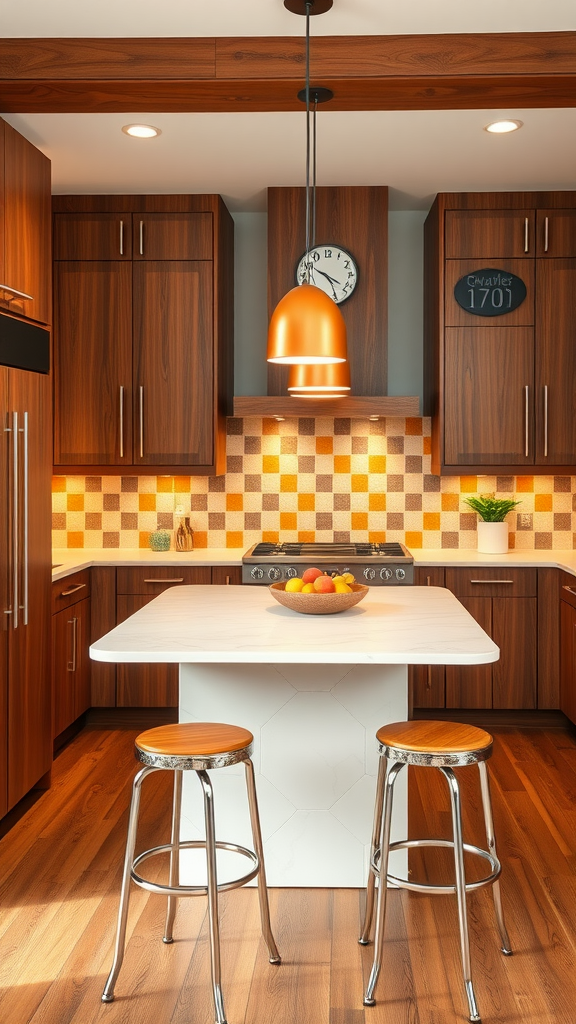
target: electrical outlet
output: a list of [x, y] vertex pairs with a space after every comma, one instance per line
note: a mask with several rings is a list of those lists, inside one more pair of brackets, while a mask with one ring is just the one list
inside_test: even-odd
[[532, 513], [517, 513], [517, 529], [524, 530], [532, 530]]

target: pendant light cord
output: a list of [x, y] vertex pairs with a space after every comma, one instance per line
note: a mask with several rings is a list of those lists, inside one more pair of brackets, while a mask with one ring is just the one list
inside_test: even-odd
[[306, 0], [306, 40], [305, 63], [305, 90], [306, 112], [306, 283], [310, 284], [311, 269], [309, 256], [311, 239], [310, 234], [311, 211], [310, 194], [310, 151], [311, 147], [310, 138], [311, 134], [310, 127], [310, 11], [312, 4], [312, 0]]

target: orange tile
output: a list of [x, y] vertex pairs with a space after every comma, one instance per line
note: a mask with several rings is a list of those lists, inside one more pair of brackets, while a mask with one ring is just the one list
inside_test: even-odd
[[333, 438], [330, 436], [317, 436], [315, 440], [316, 440], [316, 454], [333, 454]]
[[351, 529], [354, 531], [367, 531], [368, 527], [368, 514], [364, 512], [351, 512]]
[[140, 549], [144, 548], [145, 549], [149, 548], [149, 544], [150, 532], [148, 531], [139, 531], [139, 547]]
[[65, 492], [66, 490], [66, 478], [59, 476], [53, 476], [52, 479], [52, 493]]
[[515, 537], [516, 537], [515, 533], [511, 532], [509, 532], [508, 539], [508, 546], [510, 550], [516, 549], [515, 548]]
[[266, 543], [274, 543], [274, 544], [279, 542], [279, 535], [278, 531], [263, 531], [262, 537], [262, 541]]
[[368, 474], [352, 474], [351, 479], [351, 490], [354, 492], [368, 492]]
[[174, 491], [178, 493], [190, 493], [191, 481], [189, 476], [175, 476], [174, 479]]
[[422, 548], [423, 546], [422, 533], [419, 531], [406, 531], [405, 537], [405, 541], [406, 545], [409, 549]]
[[386, 511], [386, 494], [375, 492], [369, 494], [369, 511]]
[[156, 489], [158, 493], [171, 493], [173, 490], [174, 480], [172, 476], [157, 476], [156, 483]]
[[298, 496], [298, 511], [315, 511], [315, 494], [299, 493]]
[[156, 511], [156, 494], [141, 493], [138, 495], [139, 501], [139, 511]]
[[243, 495], [239, 493], [230, 493], [226, 495], [226, 511], [243, 511]]
[[385, 543], [386, 539], [386, 535], [385, 531], [369, 531], [368, 536], [368, 541], [371, 543]]
[[297, 474], [280, 474], [280, 492], [297, 492], [298, 488], [297, 481]]
[[194, 548], [200, 548], [205, 549], [208, 545], [208, 539], [206, 531], [198, 531], [194, 530]]
[[315, 535], [314, 531], [298, 531], [298, 542], [303, 543], [315, 543]]
[[84, 511], [84, 494], [67, 494], [67, 511]]
[[273, 435], [279, 433], [279, 422], [272, 418], [263, 418], [262, 423], [262, 433], [265, 435]]
[[84, 548], [84, 531], [78, 531], [76, 532], [67, 532], [67, 548]]
[[478, 487], [477, 480], [477, 476], [464, 476], [460, 478], [460, 493], [473, 493], [477, 491]]
[[383, 474], [386, 473], [386, 456], [382, 455], [369, 455], [368, 465], [369, 471], [371, 473]]
[[430, 531], [440, 531], [441, 528], [440, 523], [440, 513], [433, 513], [423, 512], [423, 529]]
[[297, 527], [297, 513], [291, 512], [280, 512], [280, 529], [287, 531], [296, 531]]
[[432, 438], [429, 436], [423, 436], [423, 455], [427, 455], [431, 454], [432, 446]]
[[334, 473], [350, 473], [350, 467], [351, 461], [350, 456], [346, 455], [334, 455]]
[[518, 476], [516, 479], [516, 492], [533, 492], [534, 488], [534, 480], [533, 476]]
[[553, 504], [552, 503], [552, 494], [536, 494], [534, 500], [535, 511], [542, 512], [552, 511]]
[[441, 498], [441, 503], [442, 511], [458, 511], [460, 507], [460, 497], [458, 494], [450, 493], [442, 493]]
[[415, 418], [407, 417], [405, 423], [405, 431], [406, 435], [422, 435], [422, 417]]
[[279, 473], [279, 456], [273, 455], [264, 455], [262, 459], [262, 467], [263, 473]]
[[226, 531], [226, 548], [240, 548], [244, 546], [244, 539], [242, 531]]

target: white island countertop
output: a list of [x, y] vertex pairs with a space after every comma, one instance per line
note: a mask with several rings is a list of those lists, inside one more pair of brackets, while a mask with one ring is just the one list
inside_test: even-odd
[[92, 659], [109, 662], [241, 663], [381, 664], [480, 664], [498, 661], [499, 649], [449, 590], [433, 587], [373, 588], [359, 605], [343, 613], [328, 615], [303, 615], [280, 606], [264, 587], [180, 586], [167, 590], [91, 646]]

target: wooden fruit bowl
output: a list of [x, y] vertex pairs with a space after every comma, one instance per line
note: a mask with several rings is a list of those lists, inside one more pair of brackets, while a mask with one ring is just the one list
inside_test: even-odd
[[273, 583], [269, 588], [273, 597], [282, 605], [303, 614], [333, 614], [347, 610], [363, 600], [370, 588], [364, 585], [356, 584], [351, 585], [351, 593], [305, 594], [285, 591], [286, 582]]

